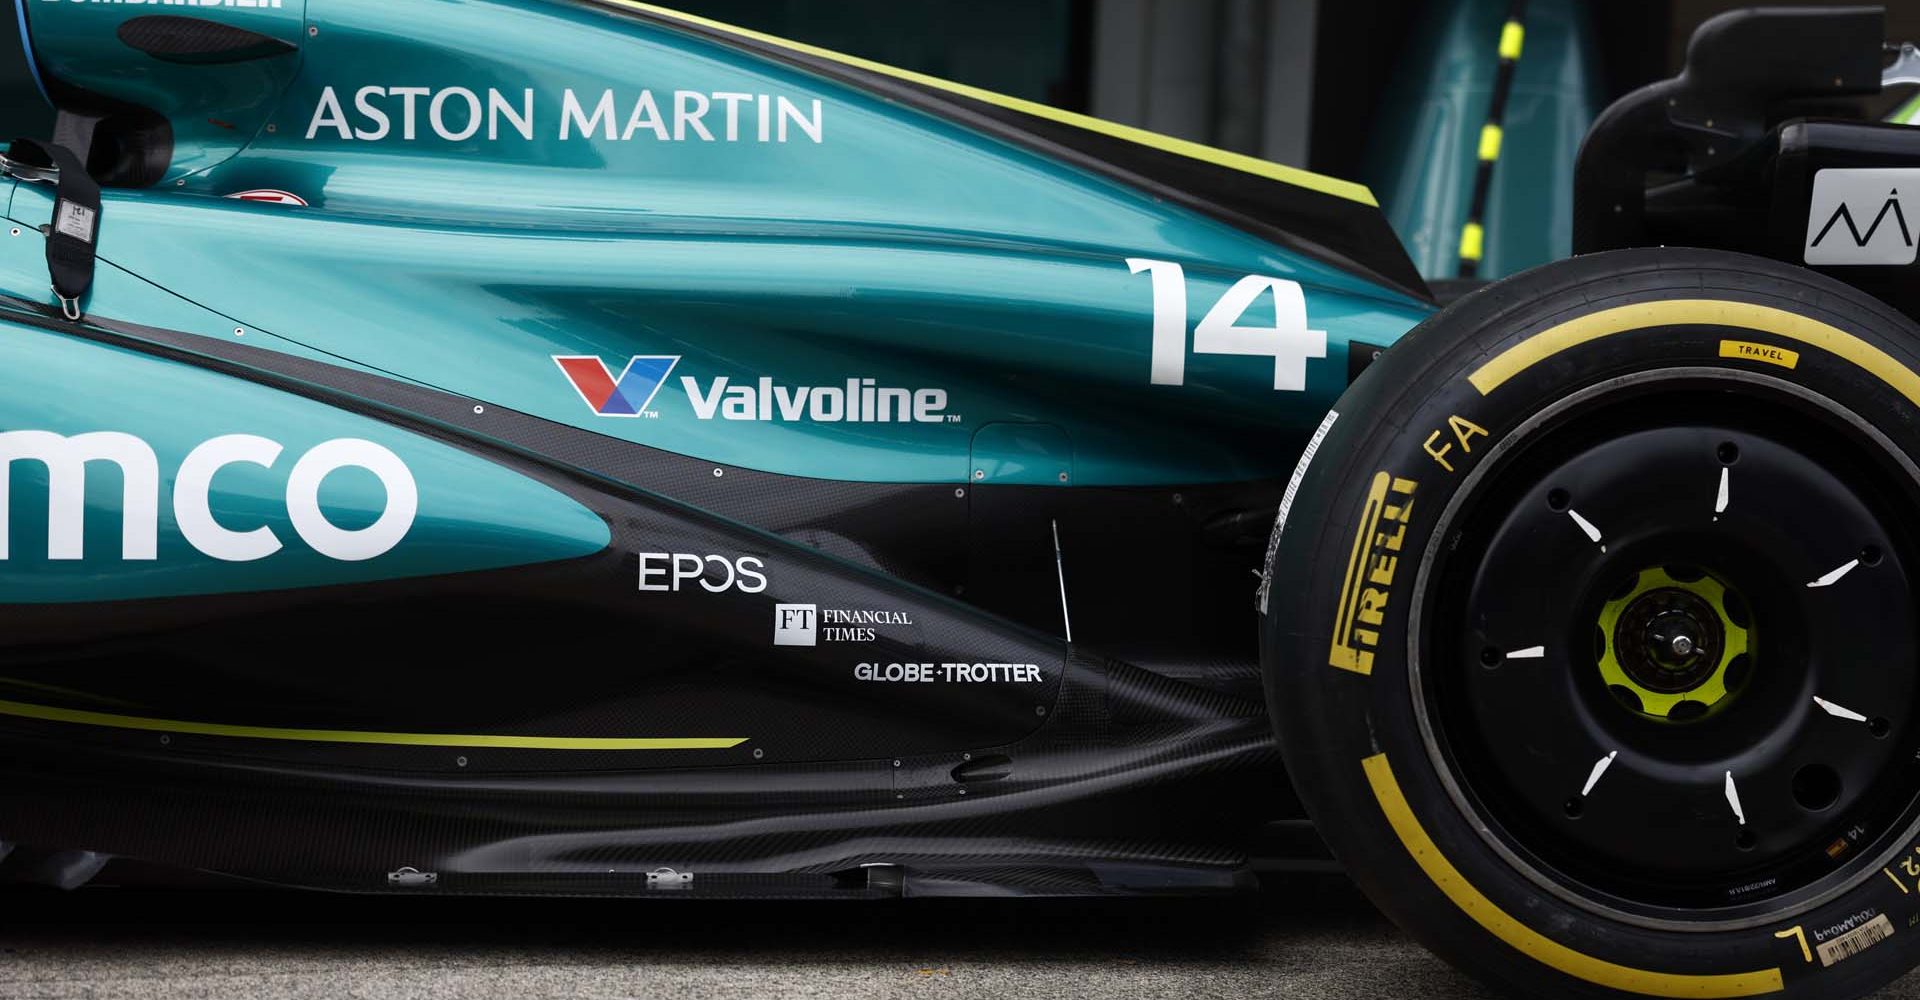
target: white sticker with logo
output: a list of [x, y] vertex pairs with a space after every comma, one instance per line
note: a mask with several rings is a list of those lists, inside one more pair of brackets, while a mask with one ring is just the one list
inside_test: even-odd
[[1916, 261], [1916, 211], [1920, 211], [1920, 168], [1830, 168], [1817, 171], [1812, 191], [1804, 252], [1805, 263], [1819, 265], [1909, 265]]
[[94, 226], [97, 214], [94, 209], [68, 201], [60, 201], [55, 222], [56, 232], [90, 243], [94, 242]]
[[[306, 451], [291, 467], [284, 495], [285, 510], [297, 536], [320, 555], [339, 561], [368, 561], [393, 549], [409, 533], [418, 511], [418, 487], [407, 465], [389, 449], [368, 440], [342, 438], [323, 442]], [[14, 462], [34, 462], [46, 467], [49, 501], [47, 559], [82, 560], [88, 469], [97, 463], [116, 466], [122, 493], [122, 560], [139, 561], [158, 559], [160, 475], [156, 454], [146, 441], [129, 433], [100, 431], [67, 436], [47, 431], [19, 430], [0, 433], [0, 560], [8, 559], [10, 480]], [[230, 434], [204, 441], [185, 456], [173, 478], [172, 505], [178, 531], [195, 550], [220, 561], [243, 562], [265, 558], [283, 549], [283, 542], [268, 525], [235, 531], [214, 518], [210, 497], [215, 474], [235, 463], [273, 468], [284, 450], [281, 444], [256, 435]], [[374, 522], [358, 529], [342, 529], [329, 521], [319, 502], [321, 484], [332, 472], [356, 467], [375, 474], [385, 489], [386, 505]]]

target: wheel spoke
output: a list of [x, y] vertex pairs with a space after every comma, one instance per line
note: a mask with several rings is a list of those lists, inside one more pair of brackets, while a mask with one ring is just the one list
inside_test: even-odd
[[1812, 700], [1824, 711], [1830, 715], [1841, 719], [1865, 723], [1869, 721], [1866, 716], [1815, 695]]
[[1594, 788], [1618, 755], [1618, 751], [1614, 750], [1605, 755], [1594, 764], [1581, 792], [1583, 798], [1591, 795]]
[[1744, 827], [1747, 822], [1737, 787], [1731, 770], [1725, 772], [1724, 787], [1725, 797], [1733, 812], [1739, 824]]
[[1589, 540], [1599, 545], [1602, 552], [1606, 551], [1606, 547], [1602, 540], [1602, 533], [1594, 524], [1576, 510], [1569, 508], [1567, 512], [1569, 516], [1587, 536]]
[[1856, 558], [1848, 561], [1815, 580], [1806, 584], [1807, 588], [1823, 588], [1833, 585], [1855, 568], [1860, 565], [1860, 560]]

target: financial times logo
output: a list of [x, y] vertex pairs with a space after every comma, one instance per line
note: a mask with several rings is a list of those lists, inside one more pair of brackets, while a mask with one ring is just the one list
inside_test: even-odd
[[775, 604], [775, 645], [798, 646], [814, 646], [816, 642], [817, 621], [818, 615], [817, 606], [813, 604]]

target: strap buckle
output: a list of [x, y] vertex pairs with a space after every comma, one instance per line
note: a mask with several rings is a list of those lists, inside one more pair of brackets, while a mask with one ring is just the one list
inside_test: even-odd
[[58, 166], [45, 166], [29, 163], [13, 157], [6, 153], [0, 153], [0, 174], [33, 183], [58, 184], [60, 172]]

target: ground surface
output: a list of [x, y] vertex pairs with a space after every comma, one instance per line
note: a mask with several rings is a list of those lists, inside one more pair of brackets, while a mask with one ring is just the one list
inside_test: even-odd
[[[538, 998], [1005, 998], [1256, 997], [1451, 1000], [1488, 995], [1404, 938], [1337, 875], [1282, 881], [1264, 898], [1226, 902], [913, 901], [904, 903], [734, 904], [642, 900], [625, 903], [522, 900], [370, 899], [271, 894], [0, 893], [0, 998], [138, 998], [441, 998], [527, 1000]], [[1908, 977], [1885, 998], [1920, 998], [1920, 977]]]

